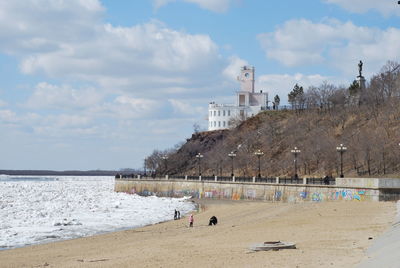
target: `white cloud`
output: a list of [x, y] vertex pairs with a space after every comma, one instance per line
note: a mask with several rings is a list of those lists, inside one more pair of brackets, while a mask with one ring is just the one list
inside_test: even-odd
[[[234, 2], [238, 0], [178, 0], [179, 1], [196, 4], [200, 6], [201, 8], [220, 13], [223, 12], [227, 11], [232, 4]], [[177, 0], [153, 0], [153, 5], [154, 3], [155, 8], [159, 8], [168, 4], [172, 2], [176, 2]]]
[[172, 30], [156, 22], [130, 27], [114, 27], [108, 24], [98, 29], [96, 38], [82, 42], [59, 43], [58, 49], [50, 52], [37, 53], [23, 58], [21, 65], [22, 72], [29, 74], [43, 73], [53, 77], [64, 77], [93, 82], [107, 88], [123, 88], [130, 91], [140, 90], [144, 87], [152, 87], [162, 91], [165, 86], [187, 85], [197, 83], [217, 70], [223, 62], [219, 56], [217, 47], [207, 35], [192, 35]]
[[4, 107], [8, 105], [6, 101], [5, 103], [5, 101], [0, 99], [0, 107]]
[[281, 104], [287, 104], [287, 97], [288, 93], [292, 90], [295, 84], [299, 84], [301, 86], [306, 90], [310, 86], [318, 86], [324, 82], [324, 81], [328, 81], [329, 83], [338, 84], [342, 83], [344, 82], [332, 77], [322, 76], [318, 74], [310, 75], [306, 75], [298, 73], [293, 75], [287, 74], [271, 74], [263, 75], [259, 76], [256, 82], [256, 89], [266, 90], [269, 94], [269, 101], [273, 101], [274, 95], [279, 95], [281, 100]]
[[205, 114], [207, 113], [206, 109], [206, 105], [200, 106], [195, 106], [193, 105], [193, 101], [189, 102], [184, 100], [170, 99], [169, 98], [168, 102], [172, 105], [174, 112], [178, 114], [189, 115], [200, 115]]
[[0, 37], [2, 41], [0, 44], [0, 48], [9, 53], [34, 52], [53, 51], [58, 49], [61, 41], [68, 42], [87, 40], [91, 40], [93, 33], [93, 23], [99, 23], [103, 15], [104, 8], [98, 0], [48, 0], [38, 1], [34, 0], [14, 1], [0, 0]]
[[154, 21], [129, 27], [118, 27], [102, 22], [104, 10], [99, 1], [86, 1], [82, 0], [58, 1], [45, 0], [42, 4], [35, 0], [24, 1], [0, 1], [0, 51], [14, 55], [20, 60], [20, 68], [23, 73], [30, 75], [40, 74], [53, 78], [88, 82], [105, 88], [110, 91], [123, 91], [134, 92], [146, 98], [150, 95], [163, 98], [162, 94], [169, 94], [171, 88], [178, 88], [184, 93], [191, 88], [204, 86], [204, 81], [213, 82], [219, 80], [226, 61], [219, 54], [219, 48], [208, 35], [188, 33], [171, 29], [160, 22]]
[[10, 110], [0, 110], [0, 121], [11, 123], [18, 121], [18, 120], [17, 116], [15, 112]]
[[248, 63], [248, 62], [236, 56], [233, 56], [229, 58], [229, 65], [224, 69], [223, 73], [226, 77], [231, 79], [233, 81], [237, 81], [237, 77], [239, 76], [241, 68], [242, 67], [249, 64]]
[[351, 12], [358, 13], [365, 13], [371, 10], [375, 10], [380, 13], [387, 17], [393, 15], [400, 16], [400, 10], [396, 0], [325, 0], [326, 3], [334, 4], [338, 5], [347, 10]]
[[91, 120], [91, 119], [86, 116], [79, 115], [75, 114], [72, 115], [68, 114], [63, 114], [54, 116], [52, 115], [47, 117], [46, 119], [51, 126], [58, 128], [63, 128], [82, 127], [86, 127]]
[[17, 133], [28, 133], [37, 135], [36, 138], [41, 137], [68, 137], [74, 133], [78, 135], [85, 133], [89, 134], [86, 130], [96, 128], [94, 122], [94, 118], [90, 118], [90, 115], [78, 114], [44, 114], [17, 112], [10, 110], [0, 110], [0, 130], [5, 126], [10, 133], [17, 129]]
[[24, 105], [30, 108], [41, 109], [45, 108], [62, 109], [90, 108], [91, 106], [96, 105], [103, 99], [103, 94], [97, 90], [93, 88], [88, 88], [74, 89], [67, 85], [63, 85], [59, 86], [50, 84], [45, 82], [40, 82], [42, 83], [37, 84], [33, 93]]
[[[58, 158], [45, 156], [41, 147], [57, 148], [57, 155], [65, 161], [64, 148], [70, 148], [72, 159], [63, 162], [73, 163], [81, 168], [86, 160], [78, 161], [72, 152], [78, 148], [94, 154], [101, 148], [103, 153], [109, 148], [136, 146], [123, 155], [116, 153], [109, 157], [120, 157], [117, 165], [136, 164], [126, 155], [133, 150], [139, 159], [156, 147], [167, 147], [191, 134], [193, 122], [205, 123], [204, 118], [211, 93], [224, 95], [227, 80], [223, 72], [229, 61], [219, 55], [219, 48], [208, 35], [189, 33], [172, 29], [160, 22], [154, 21], [128, 27], [118, 27], [104, 22], [105, 9], [98, 0], [36, 0], [10, 1], [0, 0], [0, 53], [5, 53], [19, 61], [20, 70], [28, 76], [39, 75], [42, 82], [33, 86], [24, 86], [24, 92], [15, 97], [19, 105], [0, 102], [0, 131], [4, 133], [1, 146], [10, 150], [22, 146], [29, 146], [29, 156], [47, 160], [40, 161], [50, 167], [63, 165]], [[204, 8], [219, 12], [226, 10], [232, 1], [193, 1]], [[17, 153], [10, 165], [26, 168], [33, 162], [18, 160]], [[16, 139], [23, 141], [23, 145], [15, 143]], [[31, 96], [25, 97], [28, 90], [32, 91]], [[65, 147], [60, 149], [60, 143]]]
[[287, 66], [309, 66], [313, 64], [322, 64], [336, 68], [349, 75], [357, 73], [357, 63], [360, 59], [364, 61], [367, 72], [379, 70], [382, 65], [388, 60], [399, 60], [400, 42], [400, 30], [395, 28], [389, 28], [385, 30], [374, 28], [356, 26], [351, 22], [342, 22], [335, 20], [330, 20], [319, 23], [314, 23], [305, 19], [287, 21], [285, 24], [277, 28], [275, 32], [261, 34], [257, 37], [265, 51], [267, 57], [278, 61]]
[[160, 111], [160, 105], [157, 101], [149, 99], [134, 98], [126, 96], [118, 96], [114, 101], [113, 106], [108, 106], [111, 112], [119, 118], [127, 119], [142, 118], [148, 117], [155, 114]]

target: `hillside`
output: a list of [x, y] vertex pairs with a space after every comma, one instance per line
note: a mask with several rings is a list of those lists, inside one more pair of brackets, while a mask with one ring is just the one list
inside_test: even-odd
[[261, 159], [261, 174], [271, 176], [282, 176], [293, 175], [294, 171], [293, 156], [290, 151], [296, 146], [301, 150], [298, 159], [299, 175], [308, 175], [319, 176], [329, 174], [336, 176], [340, 171], [340, 159], [335, 147], [343, 143], [348, 149], [344, 156], [344, 174], [354, 176], [360, 175], [381, 176], [386, 176], [399, 173], [400, 146], [398, 145], [400, 138], [399, 120], [400, 116], [400, 106], [398, 101], [393, 100], [380, 107], [359, 106], [343, 107], [327, 110], [314, 109], [299, 111], [286, 110], [278, 111], [266, 111], [243, 122], [234, 129], [193, 134], [177, 151], [169, 154], [167, 166], [160, 164], [157, 173], [164, 173], [166, 166], [169, 174], [197, 174], [198, 164], [195, 154], [200, 153], [204, 155], [201, 161], [203, 175], [229, 175], [231, 171], [231, 161], [228, 155], [231, 151], [235, 151], [237, 155], [234, 160], [235, 174], [239, 176], [253, 176], [257, 174], [258, 162], [254, 152], [258, 149], [262, 150], [264, 154]]
[[[258, 161], [254, 153], [258, 149], [264, 152], [261, 161], [261, 176], [292, 176], [294, 172], [294, 157], [290, 150], [297, 146], [301, 151], [298, 157], [298, 175], [303, 176], [340, 175], [340, 156], [336, 149], [342, 143], [348, 148], [342, 157], [345, 176], [387, 176], [400, 175], [400, 124], [400, 65], [389, 61], [379, 73], [371, 78], [366, 88], [360, 89], [355, 81], [348, 88], [338, 87], [325, 83], [317, 87], [311, 87], [305, 92], [296, 85], [294, 90], [290, 93], [292, 110], [281, 110], [265, 111], [240, 123], [233, 129], [218, 131], [196, 133], [181, 146], [175, 149], [163, 151], [155, 151], [146, 160], [146, 166], [159, 174], [198, 174], [198, 160], [195, 156], [199, 153], [205, 156], [201, 159], [202, 175], [222, 175], [226, 176], [231, 174], [231, 159], [227, 156], [231, 151], [235, 152], [234, 167], [236, 176], [255, 176], [258, 172]], [[162, 159], [166, 154], [169, 159]]]

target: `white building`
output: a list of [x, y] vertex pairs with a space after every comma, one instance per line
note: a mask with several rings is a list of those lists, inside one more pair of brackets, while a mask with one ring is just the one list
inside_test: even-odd
[[236, 100], [235, 104], [217, 104], [214, 102], [209, 103], [208, 124], [208, 131], [230, 128], [233, 120], [241, 119], [245, 119], [258, 113], [263, 110], [266, 110], [268, 106], [268, 94], [261, 91], [259, 93], [255, 93], [254, 87], [255, 79], [255, 71], [254, 67], [248, 66], [242, 66], [239, 78], [238, 76], [238, 81], [240, 81], [240, 91], [236, 91]]

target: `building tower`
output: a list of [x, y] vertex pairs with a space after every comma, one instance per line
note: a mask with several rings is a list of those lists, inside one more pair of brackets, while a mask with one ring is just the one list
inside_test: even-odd
[[254, 93], [255, 73], [255, 68], [253, 67], [248, 66], [244, 66], [241, 68], [241, 72], [239, 78], [238, 76], [238, 81], [240, 81], [240, 91], [251, 92], [249, 93]]

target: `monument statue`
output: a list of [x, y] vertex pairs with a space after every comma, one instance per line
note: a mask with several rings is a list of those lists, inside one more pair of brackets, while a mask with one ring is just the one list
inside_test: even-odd
[[359, 65], [358, 63], [359, 73], [359, 77], [362, 77], [362, 71], [363, 63], [360, 59]]

